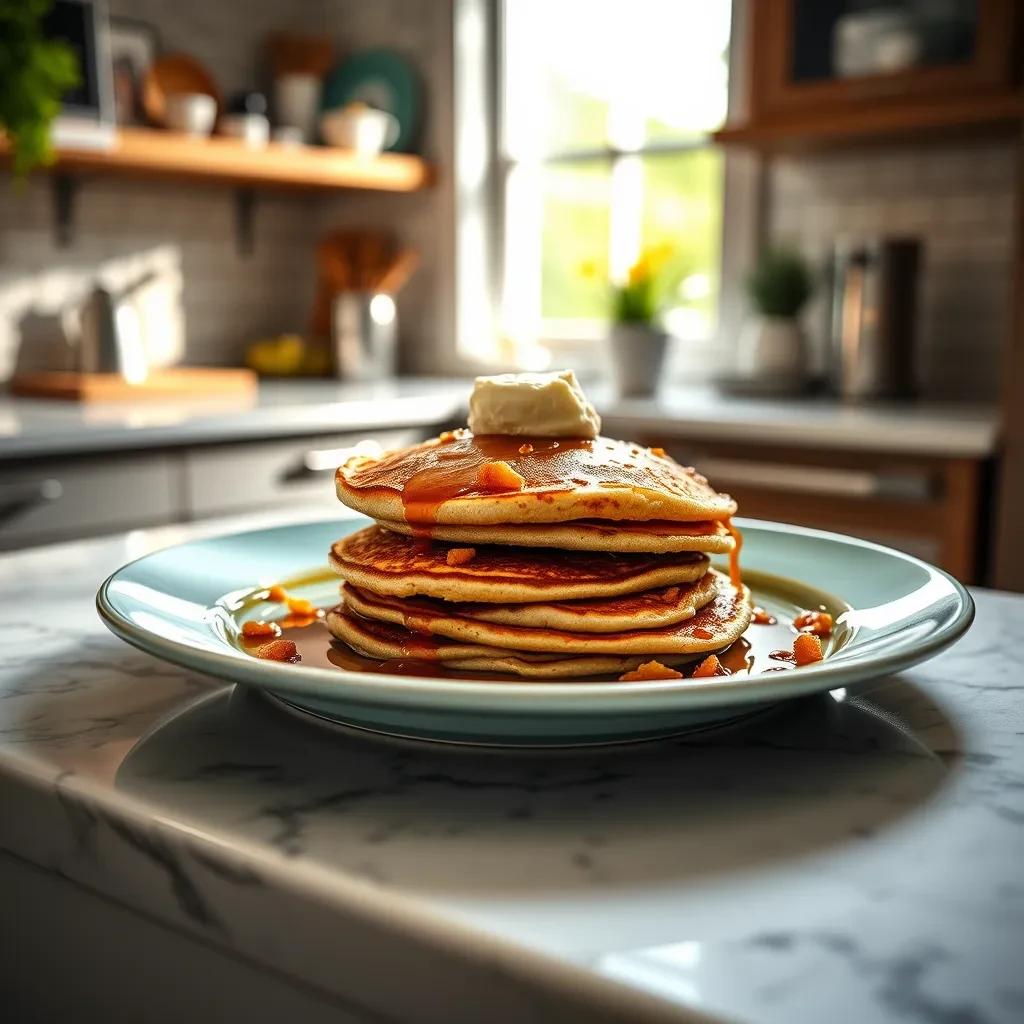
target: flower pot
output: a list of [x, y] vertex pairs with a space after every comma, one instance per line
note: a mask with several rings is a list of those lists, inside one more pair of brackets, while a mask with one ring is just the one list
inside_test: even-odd
[[783, 380], [803, 380], [807, 374], [807, 355], [805, 338], [799, 321], [789, 317], [759, 316], [748, 321], [740, 334], [737, 356], [737, 373], [742, 378], [769, 378]]
[[619, 397], [631, 397], [652, 396], [656, 391], [662, 374], [669, 335], [653, 327], [641, 324], [624, 324], [614, 324], [609, 337], [610, 352], [614, 384]]

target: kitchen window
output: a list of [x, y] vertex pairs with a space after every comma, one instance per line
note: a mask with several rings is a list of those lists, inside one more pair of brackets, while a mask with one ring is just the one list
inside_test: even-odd
[[607, 280], [620, 280], [645, 249], [670, 253], [675, 286], [665, 324], [673, 335], [692, 341], [710, 340], [716, 330], [721, 272], [724, 157], [709, 141], [709, 133], [724, 121], [728, 99], [728, 56], [731, 4], [724, 0], [505, 0], [498, 9], [497, 35], [496, 242], [501, 358], [524, 365], [542, 365], [546, 356], [536, 342], [557, 353], [601, 337], [607, 328]]

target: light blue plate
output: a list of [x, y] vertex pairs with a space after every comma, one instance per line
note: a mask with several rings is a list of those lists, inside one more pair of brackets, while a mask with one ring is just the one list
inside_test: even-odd
[[552, 683], [418, 677], [356, 672], [258, 660], [239, 646], [238, 631], [241, 619], [264, 616], [271, 607], [254, 595], [260, 588], [280, 581], [324, 608], [337, 602], [338, 581], [322, 571], [330, 544], [366, 522], [329, 520], [199, 540], [148, 555], [120, 569], [103, 584], [96, 599], [101, 617], [114, 634], [162, 659], [229, 680], [260, 688], [303, 710], [346, 725], [398, 735], [467, 743], [537, 745], [621, 742], [667, 735], [745, 714], [779, 701], [843, 687], [907, 667], [932, 656], [964, 634], [974, 616], [973, 602], [963, 587], [945, 573], [909, 555], [849, 537], [776, 524], [739, 520], [744, 536], [743, 567], [757, 602], [782, 618], [799, 606], [823, 605], [839, 616], [824, 662], [796, 669], [703, 679], [625, 683], [610, 681]]

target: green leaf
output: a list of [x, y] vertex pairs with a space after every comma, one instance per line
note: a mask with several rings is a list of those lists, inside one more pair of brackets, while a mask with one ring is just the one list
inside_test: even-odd
[[52, 122], [61, 110], [61, 97], [81, 80], [76, 53], [63, 41], [49, 40], [43, 36], [41, 23], [53, 0], [0, 0], [0, 124], [11, 138], [15, 176], [23, 178], [32, 168], [53, 160], [50, 132]]
[[813, 290], [813, 277], [806, 261], [797, 251], [782, 247], [766, 249], [746, 279], [746, 288], [754, 306], [764, 315], [791, 318], [798, 314], [809, 298]]

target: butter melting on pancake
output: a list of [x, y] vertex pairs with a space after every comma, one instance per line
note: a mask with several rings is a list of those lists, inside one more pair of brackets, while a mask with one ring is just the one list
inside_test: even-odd
[[725, 554], [731, 551], [735, 543], [726, 523], [714, 521], [686, 523], [661, 520], [608, 522], [594, 519], [559, 523], [504, 524], [477, 526], [458, 526], [436, 525], [429, 527], [418, 527], [403, 521], [381, 520], [378, 525], [394, 532], [418, 536], [429, 535], [431, 539], [469, 544], [499, 544], [532, 547], [547, 547], [570, 551], [605, 551], [645, 553], [691, 551]]
[[611, 655], [660, 654], [692, 655], [722, 649], [738, 639], [750, 623], [751, 613], [748, 592], [733, 587], [712, 571], [706, 578], [704, 598], [711, 596], [696, 613], [686, 620], [658, 628], [635, 628], [622, 632], [593, 633], [507, 625], [468, 618], [449, 611], [418, 607], [410, 609], [411, 602], [380, 597], [348, 587], [343, 594], [345, 607], [360, 616], [402, 626], [415, 635], [445, 638], [466, 644], [518, 651], [554, 654], [607, 654]]
[[412, 447], [378, 456], [355, 455], [342, 464], [335, 475], [338, 497], [345, 504], [373, 518], [422, 526], [557, 523], [578, 519], [710, 521], [726, 519], [736, 512], [736, 504], [729, 496], [717, 493], [697, 471], [680, 466], [663, 452], [607, 438], [530, 438], [501, 435], [474, 435], [462, 429]]
[[706, 574], [709, 562], [704, 554], [689, 552], [664, 555], [599, 552], [555, 552], [550, 550], [498, 546], [477, 548], [471, 560], [463, 564], [449, 564], [447, 556], [452, 545], [410, 539], [372, 525], [333, 544], [329, 563], [347, 582], [375, 594], [403, 597], [422, 595], [449, 601], [508, 603], [569, 600], [615, 596], [696, 581]]

